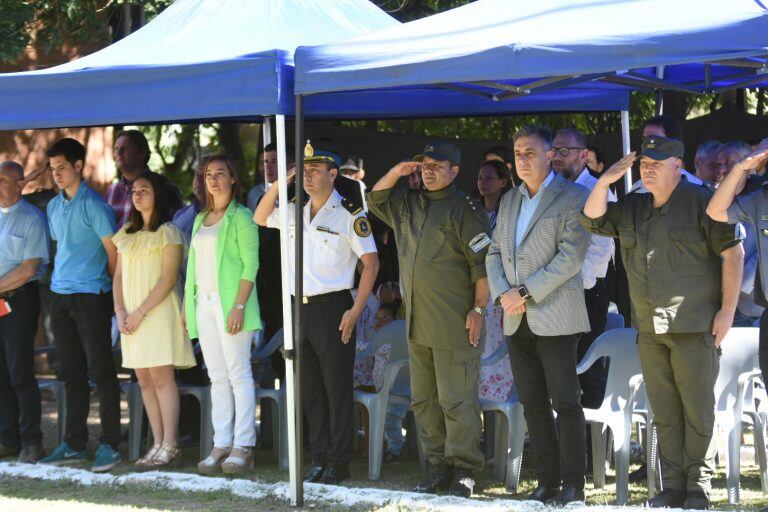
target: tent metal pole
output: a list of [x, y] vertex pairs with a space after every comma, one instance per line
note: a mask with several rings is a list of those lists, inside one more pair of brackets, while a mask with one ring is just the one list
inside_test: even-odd
[[[622, 139], [623, 154], [626, 155], [630, 153], [630, 128], [629, 111], [625, 110], [621, 110], [621, 117]], [[630, 168], [624, 176], [625, 184], [625, 194], [629, 192], [633, 183], [632, 176], [632, 169]]]
[[[659, 115], [663, 114], [663, 89], [656, 89], [655, 94], [655, 115]], [[663, 80], [664, 76], [664, 66], [657, 66], [655, 72], [656, 70], [656, 78], [662, 80]]]
[[304, 128], [303, 96], [297, 94], [295, 108], [295, 163], [296, 167], [295, 182], [295, 222], [296, 226], [295, 237], [295, 288], [293, 321], [294, 331], [293, 370], [294, 382], [298, 382], [293, 392], [294, 404], [294, 437], [288, 441], [293, 447], [294, 451], [291, 463], [296, 471], [295, 478], [291, 483], [292, 493], [292, 505], [299, 507], [304, 505], [303, 488], [303, 481], [299, 473], [302, 466], [302, 449], [303, 439], [302, 432], [303, 418], [301, 404], [301, 371], [300, 358], [302, 333], [301, 324], [301, 315], [303, 291], [303, 186]]
[[271, 118], [264, 115], [262, 123], [262, 139], [264, 147], [272, 142], [271, 129]]
[[[291, 505], [300, 506], [303, 499], [302, 493], [303, 489], [301, 474], [301, 451], [295, 440], [301, 439], [301, 421], [296, 420], [302, 416], [297, 414], [298, 388], [297, 376], [298, 372], [298, 360], [291, 357], [286, 357], [286, 395], [287, 433], [281, 433], [281, 437], [285, 435], [288, 442], [288, 462]], [[293, 277], [290, 273], [289, 265], [285, 264], [281, 266], [283, 321], [283, 336], [285, 353], [291, 355], [295, 354], [291, 308], [290, 279]], [[276, 115], [276, 125], [278, 168], [279, 205], [288, 205], [287, 165], [286, 144], [286, 128], [284, 115]], [[279, 208], [281, 262], [288, 262], [290, 258], [289, 216], [286, 208]]]

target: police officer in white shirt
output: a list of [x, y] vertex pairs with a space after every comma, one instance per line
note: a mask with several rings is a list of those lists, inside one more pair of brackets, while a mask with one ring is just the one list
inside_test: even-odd
[[[614, 250], [614, 242], [612, 238], [595, 235], [591, 235], [582, 269], [582, 276], [585, 293], [585, 299], [591, 330], [580, 337], [577, 356], [580, 360], [597, 337], [605, 331], [609, 302], [608, 290], [605, 278]], [[586, 136], [579, 130], [572, 128], [557, 130], [553, 142], [552, 169], [567, 179], [592, 190], [598, 181], [590, 173], [586, 165], [588, 153]], [[583, 390], [582, 406], [593, 408], [598, 407], [602, 401], [607, 373], [604, 365], [599, 361], [587, 373], [578, 376]], [[617, 201], [615, 194], [609, 191], [609, 201]]]
[[[334, 185], [338, 175], [341, 162], [337, 153], [323, 148], [314, 149], [308, 142], [305, 148], [303, 187], [310, 199], [303, 209], [303, 294], [301, 356], [301, 386], [303, 408], [309, 424], [312, 465], [305, 476], [305, 481], [337, 484], [350, 477], [348, 464], [352, 457], [354, 430], [353, 370], [356, 349], [353, 335], [354, 327], [372, 289], [379, 266], [378, 257], [369, 222], [360, 204], [341, 196]], [[278, 187], [270, 187], [254, 212], [254, 220], [258, 225], [279, 229]], [[287, 206], [291, 242], [289, 268], [292, 275], [295, 271], [295, 203]], [[358, 259], [363, 264], [358, 292], [354, 301], [350, 292]], [[295, 284], [291, 281], [292, 295]]]

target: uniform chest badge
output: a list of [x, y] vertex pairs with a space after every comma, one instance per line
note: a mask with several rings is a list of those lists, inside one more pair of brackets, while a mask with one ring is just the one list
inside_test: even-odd
[[480, 233], [473, 238], [469, 243], [469, 247], [474, 253], [478, 253], [487, 246], [491, 244], [491, 240], [486, 233]]
[[356, 234], [360, 237], [367, 237], [371, 235], [371, 227], [369, 222], [367, 218], [363, 217], [360, 217], [355, 220], [353, 227]]

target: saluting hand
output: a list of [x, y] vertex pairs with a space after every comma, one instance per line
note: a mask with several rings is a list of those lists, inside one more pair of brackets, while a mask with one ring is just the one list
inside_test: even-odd
[[419, 162], [409, 161], [401, 162], [394, 166], [389, 172], [397, 175], [401, 177], [409, 176], [415, 172], [423, 165]]
[[339, 327], [339, 331], [341, 331], [341, 339], [344, 344], [346, 344], [350, 341], [353, 330], [356, 324], [357, 319], [359, 315], [352, 309], [348, 309], [350, 310], [345, 311], [342, 317]]
[[616, 162], [606, 171], [600, 176], [600, 181], [605, 181], [610, 184], [612, 184], [620, 180], [627, 172], [629, 170], [636, 159], [636, 153], [633, 151]]
[[482, 329], [483, 316], [474, 310], [470, 310], [467, 316], [465, 328], [468, 330], [468, 335], [469, 343], [474, 347], [478, 346]]
[[737, 165], [743, 169], [749, 171], [755, 170], [759, 168], [765, 160], [768, 160], [768, 138], [761, 141], [756, 147], [754, 151], [748, 155], [740, 162]]

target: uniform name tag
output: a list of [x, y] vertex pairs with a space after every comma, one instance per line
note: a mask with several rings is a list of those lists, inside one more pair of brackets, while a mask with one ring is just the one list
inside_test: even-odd
[[482, 233], [477, 235], [470, 241], [469, 246], [471, 250], [475, 253], [479, 253], [484, 248], [491, 244], [491, 240], [486, 233]]
[[339, 233], [331, 230], [328, 228], [322, 226], [318, 226], [316, 227], [317, 231], [339, 236]]
[[764, 221], [768, 221], [768, 215], [762, 215], [761, 220]]

